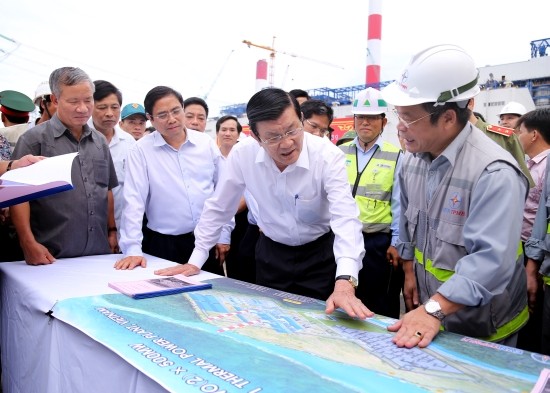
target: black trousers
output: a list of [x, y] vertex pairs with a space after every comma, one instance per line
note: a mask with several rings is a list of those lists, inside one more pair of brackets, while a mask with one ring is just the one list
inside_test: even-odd
[[[193, 232], [180, 235], [165, 235], [144, 227], [143, 234], [142, 251], [148, 254], [175, 262], [180, 263], [187, 263], [193, 251], [195, 239]], [[215, 257], [215, 247], [210, 252], [207, 260], [201, 269], [203, 270], [223, 276], [224, 274], [223, 268]]]
[[259, 233], [259, 228], [255, 225], [249, 224], [247, 215], [248, 209], [245, 210], [235, 215], [235, 227], [231, 234], [231, 246], [225, 260], [227, 276], [238, 280], [255, 283], [255, 247]]
[[298, 246], [290, 246], [276, 242], [261, 233], [256, 246], [256, 284], [304, 296], [325, 300], [331, 295], [334, 289], [334, 281], [336, 270], [336, 265], [333, 250], [334, 234], [330, 231], [312, 242]]
[[[530, 313], [528, 322], [524, 327], [520, 329], [518, 333], [517, 348], [518, 348], [538, 353], [544, 353], [542, 349], [543, 325], [544, 294], [543, 287], [545, 285], [540, 285], [536, 295], [536, 303], [535, 308], [532, 313]], [[548, 346], [546, 355], [550, 355], [550, 347]], [[524, 264], [528, 263], [526, 255], [524, 258]], [[525, 249], [525, 243], [522, 242], [523, 249]], [[550, 339], [550, 331], [547, 334]], [[549, 346], [550, 341], [548, 341]]]
[[364, 245], [366, 251], [363, 261], [363, 266], [359, 274], [359, 285], [356, 291], [356, 296], [372, 311], [378, 314], [395, 318], [399, 318], [400, 312], [400, 295], [404, 282], [404, 273], [401, 266], [396, 269], [387, 261], [386, 254], [387, 250], [391, 244], [391, 235], [387, 233], [377, 233], [369, 234], [363, 233]]

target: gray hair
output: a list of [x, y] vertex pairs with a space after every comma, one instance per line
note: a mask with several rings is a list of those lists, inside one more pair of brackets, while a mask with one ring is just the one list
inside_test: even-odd
[[53, 93], [58, 99], [61, 93], [62, 86], [73, 86], [82, 83], [87, 82], [90, 86], [92, 90], [92, 93], [95, 92], [95, 86], [90, 78], [84, 71], [79, 68], [75, 67], [63, 67], [57, 69], [52, 72], [50, 76], [49, 81], [50, 88]]

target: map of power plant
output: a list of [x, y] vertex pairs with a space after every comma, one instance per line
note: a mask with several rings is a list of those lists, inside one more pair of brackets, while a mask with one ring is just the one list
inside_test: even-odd
[[[323, 302], [225, 278], [211, 280], [214, 289], [136, 301], [119, 294], [64, 300], [56, 306], [53, 315], [63, 320], [81, 313], [67, 312], [72, 307], [89, 310], [89, 318], [79, 317], [80, 321], [67, 321], [120, 355], [171, 391], [246, 392], [381, 392], [396, 391], [419, 392], [529, 392], [535, 384], [540, 372], [550, 364], [548, 357], [475, 339], [444, 332], [426, 349], [397, 348], [391, 341], [392, 335], [385, 328], [395, 320], [379, 316], [362, 321], [352, 319], [340, 312], [326, 316]], [[105, 318], [97, 318], [98, 313]]]

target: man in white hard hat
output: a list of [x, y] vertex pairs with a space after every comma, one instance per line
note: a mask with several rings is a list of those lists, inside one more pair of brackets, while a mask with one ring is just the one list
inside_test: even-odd
[[53, 102], [51, 98], [51, 89], [48, 81], [43, 81], [45, 82], [40, 83], [36, 90], [34, 100], [34, 104], [39, 108], [39, 112], [41, 116], [35, 121], [35, 126], [45, 121], [50, 120], [57, 110], [57, 106], [56, 102]]
[[400, 243], [398, 249], [402, 258], [405, 275], [404, 297], [410, 308], [416, 306], [388, 329], [397, 332], [392, 340], [398, 347], [426, 347], [441, 329], [511, 346], [515, 346], [518, 332], [528, 320], [526, 281], [520, 237], [523, 209], [527, 192], [527, 181], [511, 155], [496, 144], [468, 121], [471, 112], [467, 102], [479, 92], [478, 73], [472, 58], [461, 48], [453, 45], [441, 45], [428, 48], [414, 55], [398, 80], [383, 90], [384, 99], [395, 106], [395, 112], [399, 120], [397, 128], [404, 140], [408, 154], [404, 157], [399, 176], [401, 191]]
[[400, 190], [397, 175], [402, 154], [399, 148], [380, 139], [387, 121], [386, 114], [389, 107], [377, 89], [367, 88], [357, 94], [352, 107], [356, 137], [351, 141], [341, 144], [340, 148], [346, 155], [346, 168], [351, 191], [360, 211], [359, 218], [361, 222], [365, 254], [363, 258], [363, 267], [359, 273], [359, 284], [355, 295], [373, 312], [399, 319], [400, 309], [400, 295], [404, 278], [402, 269], [399, 263], [399, 255], [396, 246], [399, 235]]
[[511, 101], [504, 106], [499, 115], [499, 125], [510, 128], [515, 129], [517, 120], [528, 111], [526, 109], [521, 103]]

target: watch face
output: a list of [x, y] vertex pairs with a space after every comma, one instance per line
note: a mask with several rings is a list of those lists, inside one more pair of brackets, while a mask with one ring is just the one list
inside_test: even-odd
[[433, 313], [441, 310], [441, 308], [439, 305], [436, 301], [430, 300], [425, 304], [425, 308], [428, 313]]

